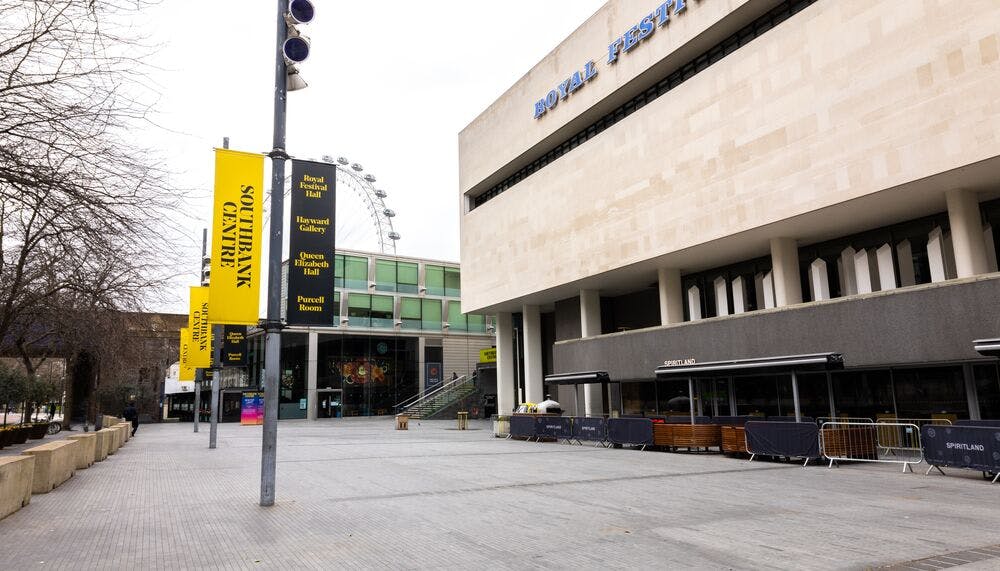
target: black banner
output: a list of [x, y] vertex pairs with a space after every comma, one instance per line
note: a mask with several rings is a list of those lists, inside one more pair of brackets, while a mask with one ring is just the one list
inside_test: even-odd
[[512, 438], [532, 438], [536, 436], [535, 431], [535, 418], [532, 416], [524, 416], [512, 415], [509, 420], [509, 433]]
[[572, 423], [570, 417], [541, 416], [536, 418], [535, 434], [540, 437], [549, 437], [559, 439], [570, 439], [572, 436]]
[[335, 281], [334, 276], [336, 167], [330, 164], [298, 160], [292, 160], [292, 168], [288, 278], [286, 322], [290, 325], [329, 325], [335, 322], [338, 312], [334, 302]]
[[808, 422], [767, 421], [750, 421], [745, 424], [745, 430], [748, 452], [761, 455], [787, 457], [816, 458], [820, 457], [818, 441], [819, 429], [816, 424]]
[[921, 440], [925, 459], [929, 465], [972, 469], [989, 472], [1000, 471], [1000, 427], [926, 425], [921, 428]]
[[607, 420], [608, 434], [608, 440], [613, 443], [627, 445], [653, 445], [653, 424], [651, 420], [647, 418], [612, 418]]
[[247, 327], [239, 325], [225, 325], [224, 328], [222, 350], [222, 367], [241, 367], [247, 365], [247, 343], [246, 339], [247, 331]]
[[589, 441], [604, 442], [607, 438], [607, 422], [605, 418], [601, 417], [574, 417], [572, 424], [572, 432], [573, 438], [583, 441]]

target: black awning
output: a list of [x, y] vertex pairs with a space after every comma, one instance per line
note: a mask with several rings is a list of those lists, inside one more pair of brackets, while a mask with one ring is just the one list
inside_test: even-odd
[[610, 377], [606, 371], [591, 371], [589, 372], [580, 372], [553, 374], [545, 376], [544, 382], [549, 384], [566, 385], [574, 385], [610, 382]]
[[810, 354], [707, 362], [701, 363], [689, 363], [659, 366], [654, 372], [657, 379], [751, 375], [769, 373], [782, 373], [835, 370], [843, 368], [843, 356], [839, 353], [818, 353]]
[[974, 340], [973, 343], [975, 351], [985, 356], [1000, 357], [1000, 338], [995, 338], [991, 339], [984, 339]]

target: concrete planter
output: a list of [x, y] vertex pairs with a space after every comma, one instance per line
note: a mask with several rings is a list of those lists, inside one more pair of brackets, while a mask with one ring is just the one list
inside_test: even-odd
[[29, 428], [29, 439], [43, 439], [47, 434], [49, 425], [48, 421], [43, 423], [33, 423]]
[[35, 457], [31, 456], [6, 456], [0, 458], [0, 520], [29, 504], [32, 492], [32, 487]]

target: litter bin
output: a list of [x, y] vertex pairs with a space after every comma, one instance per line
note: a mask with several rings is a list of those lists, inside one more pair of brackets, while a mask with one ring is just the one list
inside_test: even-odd
[[459, 430], [468, 430], [468, 412], [457, 412], [457, 421]]
[[494, 434], [496, 438], [507, 438], [509, 435], [509, 416], [501, 415], [493, 415], [492, 417]]
[[396, 430], [408, 430], [408, 415], [401, 414], [396, 416]]

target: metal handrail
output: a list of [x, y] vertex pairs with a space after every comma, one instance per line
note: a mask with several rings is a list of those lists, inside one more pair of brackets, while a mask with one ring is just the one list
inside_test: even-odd
[[469, 380], [469, 375], [462, 375], [448, 382], [428, 393], [422, 394], [418, 394], [406, 400], [396, 404], [394, 408], [397, 412], [407, 409], [420, 402], [441, 394], [445, 391], [463, 384]]

